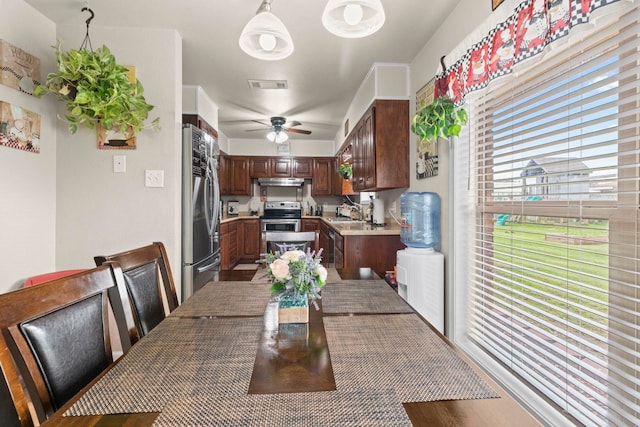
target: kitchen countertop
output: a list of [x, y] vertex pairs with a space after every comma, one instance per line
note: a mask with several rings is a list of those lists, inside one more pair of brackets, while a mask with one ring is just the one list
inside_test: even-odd
[[[381, 227], [367, 222], [359, 221], [340, 221], [334, 222], [329, 219], [333, 217], [325, 216], [322, 217], [316, 216], [303, 215], [301, 219], [312, 219], [321, 220], [342, 236], [365, 235], [400, 235], [400, 226], [391, 218], [386, 218], [387, 223]], [[223, 215], [221, 223], [226, 223], [238, 220], [260, 219], [258, 215], [251, 215], [247, 212], [240, 212], [239, 215]]]

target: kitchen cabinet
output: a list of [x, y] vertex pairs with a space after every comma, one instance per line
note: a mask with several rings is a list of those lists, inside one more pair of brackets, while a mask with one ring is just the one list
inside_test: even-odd
[[292, 158], [292, 177], [297, 178], [312, 179], [313, 171], [313, 158], [308, 157], [306, 158]]
[[334, 260], [335, 268], [344, 268], [344, 238], [338, 233], [334, 233]]
[[304, 219], [304, 217], [301, 221], [301, 230], [302, 232], [311, 231], [315, 231], [320, 229], [320, 222], [322, 222], [318, 219]]
[[230, 193], [229, 184], [229, 172], [228, 161], [229, 157], [225, 153], [221, 151], [219, 157], [219, 165], [218, 170], [219, 182], [219, 186], [221, 195], [226, 195]]
[[375, 191], [409, 187], [410, 180], [409, 161], [409, 102], [405, 100], [376, 100], [365, 113], [353, 129], [345, 145], [352, 144], [353, 148], [353, 191]]
[[237, 249], [238, 245], [237, 238], [237, 221], [220, 224], [220, 240], [221, 262], [221, 270], [231, 270], [238, 262], [238, 254]]
[[291, 158], [275, 158], [273, 156], [270, 160], [270, 177], [279, 178], [287, 178], [292, 176], [292, 165]]
[[250, 161], [250, 178], [268, 178], [270, 175], [270, 157], [252, 157]]
[[384, 278], [384, 272], [393, 270], [396, 263], [396, 252], [406, 247], [401, 241], [399, 235], [352, 235], [340, 236], [336, 231], [335, 236], [335, 263], [337, 269], [339, 262], [338, 258], [340, 251], [342, 254], [342, 268], [348, 269], [352, 269], [364, 267], [370, 267]]
[[258, 219], [243, 219], [238, 221], [238, 239], [239, 261], [250, 263], [253, 263], [260, 258], [260, 234], [259, 229], [260, 227]]
[[228, 194], [233, 195], [251, 195], [251, 180], [249, 172], [249, 157], [241, 156], [230, 156], [228, 159], [228, 169], [229, 167], [228, 175], [229, 177]]
[[313, 171], [311, 189], [311, 196], [330, 196], [333, 194], [332, 181], [332, 177], [334, 169], [334, 159], [330, 157], [328, 158], [313, 158]]
[[198, 115], [194, 114], [182, 114], [182, 123], [187, 124], [191, 124], [196, 127], [203, 130], [207, 133], [217, 138], [218, 134], [217, 132], [208, 122]]
[[322, 258], [322, 264], [327, 267], [333, 266], [333, 253], [334, 249], [333, 238], [332, 238], [335, 233], [325, 222], [319, 220], [319, 246], [323, 249]]

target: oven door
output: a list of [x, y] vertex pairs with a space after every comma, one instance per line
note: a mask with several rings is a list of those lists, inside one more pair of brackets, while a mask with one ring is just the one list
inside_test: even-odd
[[261, 219], [261, 230], [264, 231], [287, 232], [296, 232], [300, 231], [301, 227], [301, 219]]

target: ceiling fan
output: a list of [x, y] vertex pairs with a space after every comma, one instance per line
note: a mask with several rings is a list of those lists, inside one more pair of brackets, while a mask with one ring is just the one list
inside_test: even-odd
[[[252, 120], [252, 121], [268, 127], [272, 130], [267, 136], [270, 141], [278, 143], [285, 142], [288, 138], [287, 132], [304, 134], [307, 135], [311, 134], [311, 131], [302, 129], [297, 129], [294, 127], [301, 125], [302, 123], [295, 121], [287, 122], [285, 118], [280, 116], [275, 116], [270, 118], [270, 124], [257, 120]], [[259, 131], [265, 129], [251, 129], [247, 131]]]

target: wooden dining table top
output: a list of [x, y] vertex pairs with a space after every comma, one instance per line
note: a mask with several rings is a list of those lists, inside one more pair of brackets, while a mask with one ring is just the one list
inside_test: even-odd
[[310, 305], [308, 324], [279, 324], [277, 298], [272, 297], [267, 279], [256, 273], [251, 280], [210, 282], [188, 299], [106, 371], [45, 422], [43, 426], [136, 426], [173, 427], [198, 425], [253, 426], [331, 425], [412, 426], [512, 426], [516, 420], [519, 427], [540, 425], [522, 406], [407, 304], [397, 293], [374, 273], [331, 270], [317, 307]]

